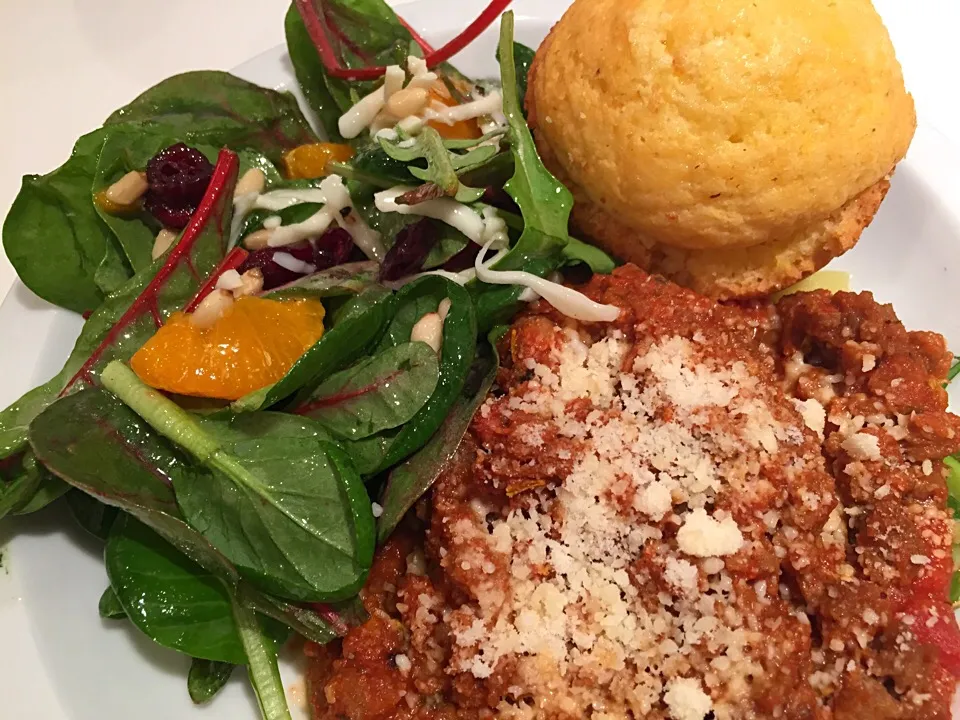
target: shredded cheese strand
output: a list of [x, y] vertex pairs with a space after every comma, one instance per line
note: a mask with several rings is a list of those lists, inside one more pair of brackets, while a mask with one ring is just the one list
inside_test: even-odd
[[580, 321], [593, 322], [613, 322], [619, 317], [620, 310], [617, 306], [599, 304], [577, 291], [524, 271], [500, 271], [492, 269], [492, 263], [484, 263], [484, 258], [491, 245], [489, 241], [482, 248], [475, 261], [476, 276], [481, 281], [489, 284], [512, 285], [520, 285], [528, 288], [535, 292], [563, 314]]

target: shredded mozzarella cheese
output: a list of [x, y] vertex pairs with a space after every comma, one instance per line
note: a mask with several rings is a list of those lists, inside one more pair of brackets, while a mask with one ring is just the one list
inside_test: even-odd
[[465, 104], [450, 106], [439, 104], [433, 105], [424, 111], [424, 117], [428, 120], [440, 122], [449, 125], [453, 125], [459, 122], [486, 116], [491, 116], [502, 113], [502, 96], [500, 92], [494, 91], [484, 96]]
[[381, 86], [360, 100], [338, 119], [338, 128], [341, 135], [347, 139], [352, 139], [357, 137], [370, 125], [383, 109], [386, 102], [384, 86]]
[[484, 263], [484, 258], [491, 245], [488, 241], [477, 257], [475, 263], [476, 276], [481, 281], [489, 284], [520, 285], [528, 288], [544, 299], [560, 312], [577, 320], [592, 322], [613, 322], [619, 317], [620, 310], [617, 306], [599, 304], [577, 291], [524, 271], [500, 271], [492, 269], [489, 264]]

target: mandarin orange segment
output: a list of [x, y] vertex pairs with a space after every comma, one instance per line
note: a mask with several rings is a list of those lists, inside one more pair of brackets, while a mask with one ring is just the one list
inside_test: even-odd
[[[475, 139], [483, 136], [478, 123], [474, 118], [470, 120], [457, 122], [452, 125], [436, 121], [427, 121], [427, 126], [433, 128], [445, 139]], [[457, 105], [457, 101], [453, 99], [445, 88], [439, 88], [435, 87], [430, 90], [430, 99], [437, 101], [449, 107]]]
[[187, 314], [176, 312], [132, 358], [131, 367], [146, 385], [168, 392], [189, 396], [234, 400], [281, 379], [303, 353], [319, 340], [323, 333], [324, 307], [319, 301], [304, 299], [284, 302], [256, 297], [242, 297], [210, 327], [202, 329], [193, 324]]
[[333, 162], [346, 162], [354, 156], [354, 149], [349, 145], [333, 143], [315, 143], [298, 146], [283, 154], [283, 162], [286, 175], [288, 179], [314, 179], [328, 175], [328, 163]]

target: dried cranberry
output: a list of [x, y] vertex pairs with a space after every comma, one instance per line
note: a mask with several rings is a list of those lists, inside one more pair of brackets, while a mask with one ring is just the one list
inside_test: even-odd
[[351, 235], [345, 229], [337, 227], [327, 231], [319, 239], [314, 242], [313, 263], [318, 270], [328, 269], [344, 263], [348, 261], [352, 252], [354, 245]]
[[182, 143], [178, 143], [159, 152], [148, 163], [146, 171], [149, 188], [145, 197], [145, 208], [165, 226], [181, 229], [185, 226], [201, 201], [212, 177], [214, 167], [201, 152]]
[[397, 236], [394, 244], [387, 253], [382, 263], [380, 275], [381, 280], [391, 281], [396, 280], [421, 270], [424, 261], [437, 240], [437, 235], [434, 225], [428, 220], [422, 220], [404, 228]]
[[263, 275], [263, 290], [269, 290], [299, 279], [302, 275], [281, 266], [272, 259], [277, 252], [285, 252], [305, 262], [312, 262], [313, 249], [306, 244], [298, 247], [266, 248], [251, 252], [247, 258], [237, 269], [240, 274], [252, 268], [259, 268]]
[[481, 249], [481, 246], [474, 242], [469, 242], [466, 246], [455, 255], [447, 260], [442, 267], [444, 270], [452, 272], [459, 272], [475, 266], [475, 260]]

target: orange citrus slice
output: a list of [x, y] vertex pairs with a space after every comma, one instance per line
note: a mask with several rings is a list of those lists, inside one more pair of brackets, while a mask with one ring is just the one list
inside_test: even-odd
[[329, 174], [328, 165], [332, 162], [346, 162], [354, 156], [354, 150], [350, 145], [331, 143], [315, 143], [295, 147], [283, 155], [283, 162], [287, 178], [292, 179], [311, 179], [323, 177]]
[[[425, 124], [437, 131], [443, 138], [452, 140], [473, 139], [483, 137], [477, 120], [472, 119], [465, 121], [459, 121], [451, 125], [437, 121], [429, 121]], [[430, 99], [437, 101], [449, 107], [455, 106], [458, 104], [445, 87], [436, 86], [430, 90]]]
[[234, 400], [279, 380], [308, 349], [319, 340], [323, 333], [324, 308], [319, 301], [303, 299], [286, 302], [253, 297], [241, 297], [210, 328], [199, 328], [186, 313], [175, 313], [132, 358], [131, 367], [146, 385], [171, 393], [190, 396]]

